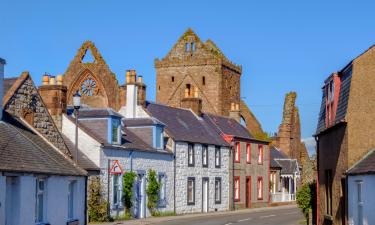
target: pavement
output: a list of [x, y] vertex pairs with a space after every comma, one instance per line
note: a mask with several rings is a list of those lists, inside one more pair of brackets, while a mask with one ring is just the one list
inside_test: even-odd
[[282, 206], [252, 209], [246, 209], [234, 211], [216, 212], [201, 214], [190, 214], [166, 217], [152, 217], [144, 219], [131, 220], [108, 223], [94, 224], [97, 225], [300, 225], [304, 218], [299, 208], [295, 205], [289, 205], [285, 206]]

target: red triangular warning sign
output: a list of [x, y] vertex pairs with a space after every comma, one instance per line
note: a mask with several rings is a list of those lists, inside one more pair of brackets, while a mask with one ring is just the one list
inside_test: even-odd
[[111, 173], [109, 174], [122, 174], [123, 172], [122, 168], [119, 163], [118, 160], [115, 160], [113, 163], [111, 168], [109, 172]]

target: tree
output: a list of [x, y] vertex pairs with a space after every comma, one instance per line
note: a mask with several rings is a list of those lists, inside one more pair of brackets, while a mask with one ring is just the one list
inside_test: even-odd
[[125, 208], [125, 214], [130, 215], [130, 209], [132, 208], [133, 204], [132, 200], [133, 194], [133, 186], [136, 176], [137, 175], [133, 172], [128, 172], [123, 175], [123, 200], [122, 198]]
[[153, 170], [149, 170], [148, 177], [148, 184], [146, 192], [147, 194], [148, 199], [147, 206], [153, 216], [155, 214], [155, 210], [157, 206], [159, 199], [160, 184], [159, 183], [157, 180], [156, 172]]
[[89, 180], [88, 206], [88, 210], [89, 222], [105, 222], [110, 220], [110, 216], [109, 216], [107, 211], [108, 203], [104, 198], [102, 195], [101, 188], [100, 178], [98, 177], [94, 177]]
[[308, 219], [309, 214], [309, 210], [312, 209], [315, 203], [316, 195], [316, 184], [315, 182], [311, 182], [313, 183], [304, 184], [301, 189], [297, 192], [296, 200], [299, 207], [300, 209], [301, 207], [302, 211], [307, 219]]

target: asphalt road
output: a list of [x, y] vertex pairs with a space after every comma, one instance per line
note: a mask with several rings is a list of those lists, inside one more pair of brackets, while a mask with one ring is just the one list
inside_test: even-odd
[[234, 213], [230, 212], [227, 214], [216, 215], [214, 214], [190, 218], [186, 218], [180, 219], [177, 217], [171, 221], [165, 221], [151, 224], [176, 225], [300, 225], [303, 218], [301, 211], [296, 206], [291, 208], [276, 208], [268, 210], [256, 210], [249, 212], [242, 212], [244, 213], [238, 211]]

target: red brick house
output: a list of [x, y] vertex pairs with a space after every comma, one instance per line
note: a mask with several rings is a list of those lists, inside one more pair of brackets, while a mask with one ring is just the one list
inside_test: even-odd
[[317, 218], [318, 224], [347, 224], [348, 199], [346, 171], [351, 167], [372, 149], [375, 147], [375, 55], [375, 47], [373, 46], [352, 61], [341, 70], [330, 75], [325, 81], [322, 90], [323, 94], [317, 129], [315, 136], [317, 141], [317, 164], [318, 168], [317, 191]]

